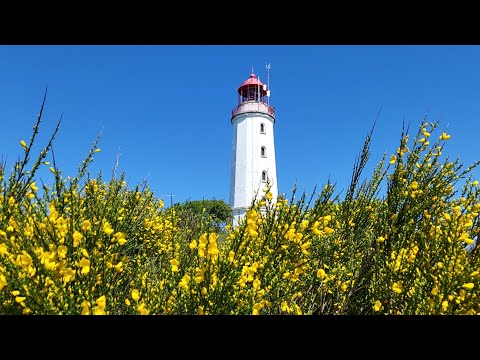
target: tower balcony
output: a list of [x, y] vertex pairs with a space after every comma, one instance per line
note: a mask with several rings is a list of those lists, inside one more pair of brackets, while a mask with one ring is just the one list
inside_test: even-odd
[[275, 120], [275, 111], [274, 107], [268, 105], [262, 102], [252, 101], [248, 101], [241, 103], [232, 110], [232, 114], [231, 119], [240, 114], [245, 113], [257, 112], [266, 114], [270, 116]]

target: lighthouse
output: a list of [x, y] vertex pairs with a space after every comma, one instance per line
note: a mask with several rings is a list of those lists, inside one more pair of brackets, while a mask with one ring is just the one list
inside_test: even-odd
[[275, 109], [269, 104], [270, 90], [251, 70], [250, 77], [242, 83], [238, 89], [238, 104], [232, 109], [231, 120], [233, 133], [232, 144], [231, 171], [229, 201], [233, 214], [233, 225], [237, 226], [240, 219], [244, 217], [254, 198], [259, 198], [263, 195], [263, 191], [269, 182], [273, 202], [276, 202], [278, 194], [276, 168], [274, 137]]

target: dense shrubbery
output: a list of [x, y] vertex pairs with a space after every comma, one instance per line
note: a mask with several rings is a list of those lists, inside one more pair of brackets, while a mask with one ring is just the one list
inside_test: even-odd
[[87, 169], [97, 150], [97, 140], [75, 176], [65, 179], [54, 165], [50, 168], [54, 176], [53, 187], [38, 188], [34, 175], [40, 166], [52, 166], [46, 159], [56, 132], [30, 168], [30, 153], [41, 118], [41, 111], [30, 142], [20, 141], [26, 156], [15, 164], [9, 176], [4, 163], [0, 167], [0, 314], [476, 314], [480, 312], [479, 301], [480, 276], [474, 241], [478, 234], [478, 216], [480, 209], [478, 182], [468, 177], [474, 165], [465, 169], [458, 161], [440, 160], [444, 145], [450, 138], [445, 132], [435, 135], [437, 124], [423, 121], [412, 141], [406, 132], [402, 133], [399, 146], [393, 155], [384, 157], [370, 177], [360, 181], [369, 154], [370, 134], [354, 167], [352, 180], [343, 200], [336, 196], [334, 186], [329, 183], [318, 193], [296, 197], [295, 190], [290, 200], [280, 195], [276, 204], [270, 201], [271, 195], [267, 190], [260, 201], [254, 202], [244, 222], [234, 229], [227, 225], [227, 237], [220, 242], [215, 220], [204, 215], [192, 226], [172, 208], [165, 209], [162, 200], [155, 197], [146, 183], [128, 189], [123, 175], [104, 181], [101, 174], [91, 179]]

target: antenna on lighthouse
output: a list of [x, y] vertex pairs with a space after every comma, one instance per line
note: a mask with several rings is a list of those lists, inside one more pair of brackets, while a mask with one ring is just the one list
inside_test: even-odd
[[267, 105], [269, 105], [270, 90], [269, 83], [269, 77], [270, 63], [268, 63], [266, 64], [267, 74], [267, 94], [266, 92], [267, 98]]

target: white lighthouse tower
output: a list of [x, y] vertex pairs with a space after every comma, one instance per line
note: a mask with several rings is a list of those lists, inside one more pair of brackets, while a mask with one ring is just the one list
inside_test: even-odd
[[237, 226], [240, 218], [244, 217], [255, 196], [259, 199], [262, 195], [268, 180], [271, 185], [270, 190], [273, 196], [272, 201], [276, 202], [278, 194], [274, 140], [274, 134], [275, 112], [273, 107], [269, 105], [270, 89], [255, 76], [252, 69], [251, 75], [238, 89], [238, 105], [232, 109], [231, 121], [233, 130], [230, 188], [229, 203], [233, 212], [233, 225]]

